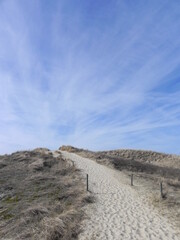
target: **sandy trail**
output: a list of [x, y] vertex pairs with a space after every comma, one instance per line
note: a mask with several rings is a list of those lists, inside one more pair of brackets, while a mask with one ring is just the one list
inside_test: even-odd
[[89, 173], [89, 188], [96, 197], [96, 203], [87, 207], [86, 212], [89, 218], [83, 222], [83, 231], [79, 238], [81, 240], [89, 239], [90, 240], [97, 239], [106, 240], [145, 240], [178, 240], [180, 237], [173, 227], [168, 221], [167, 219], [159, 215], [158, 212], [145, 203], [138, 195], [133, 188], [125, 184], [124, 177], [122, 173], [102, 165], [100, 165], [90, 159], [84, 158], [72, 153], [62, 152], [65, 158], [70, 159], [75, 162], [77, 167], [83, 170], [82, 174]]

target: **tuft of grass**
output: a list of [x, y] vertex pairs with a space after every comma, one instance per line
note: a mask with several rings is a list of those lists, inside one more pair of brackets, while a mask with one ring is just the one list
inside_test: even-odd
[[14, 216], [15, 215], [8, 213], [10, 214], [3, 214], [3, 219], [5, 220], [9, 220], [13, 218]]
[[3, 199], [3, 202], [8, 204], [15, 203], [19, 202], [20, 201], [20, 197], [18, 196], [14, 196], [12, 197], [5, 197], [7, 198]]
[[5, 220], [9, 220], [13, 218], [15, 216], [11, 213], [12, 207], [8, 207], [10, 208], [7, 208], [3, 210], [1, 210], [0, 215], [1, 218]]
[[90, 204], [95, 202], [95, 197], [92, 195], [87, 195], [89, 196], [85, 196], [83, 200], [84, 203], [86, 203]]

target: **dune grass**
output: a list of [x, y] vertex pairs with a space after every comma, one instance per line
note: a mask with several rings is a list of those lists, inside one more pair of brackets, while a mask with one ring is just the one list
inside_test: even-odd
[[53, 155], [48, 149], [37, 149], [33, 151], [28, 151], [18, 152], [8, 155], [0, 156], [0, 239], [12, 239], [16, 240], [29, 239], [36, 239], [55, 240], [62, 239], [66, 240], [71, 239], [76, 239], [81, 230], [81, 222], [85, 216], [84, 215], [82, 208], [85, 204], [90, 202], [89, 197], [85, 191], [85, 187], [78, 170], [73, 166], [71, 165], [60, 156], [56, 158]]

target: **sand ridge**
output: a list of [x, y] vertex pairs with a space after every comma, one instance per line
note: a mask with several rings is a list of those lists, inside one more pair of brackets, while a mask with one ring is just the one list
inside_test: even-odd
[[74, 161], [77, 167], [82, 170], [82, 174], [89, 173], [89, 188], [96, 197], [96, 202], [93, 207], [88, 205], [86, 211], [88, 219], [83, 222], [83, 231], [78, 238], [81, 240], [105, 239], [110, 240], [147, 240], [176, 240], [180, 239], [180, 236], [166, 218], [159, 215], [158, 212], [142, 201], [142, 200], [132, 188], [121, 181], [121, 177], [125, 177], [121, 173], [116, 171], [105, 166], [99, 164], [89, 159], [81, 157], [73, 153], [62, 152], [63, 156], [68, 159]]

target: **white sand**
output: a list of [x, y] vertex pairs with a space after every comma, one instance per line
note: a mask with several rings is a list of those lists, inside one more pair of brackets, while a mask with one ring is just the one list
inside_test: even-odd
[[117, 171], [96, 163], [90, 159], [84, 158], [72, 153], [62, 152], [65, 158], [73, 160], [78, 168], [83, 169], [82, 174], [89, 173], [89, 188], [96, 197], [96, 203], [87, 207], [86, 212], [89, 218], [83, 222], [83, 231], [79, 238], [81, 240], [89, 239], [90, 240], [97, 239], [106, 240], [147, 240], [176, 240], [180, 239], [180, 236], [166, 218], [159, 215], [157, 211], [151, 207], [141, 199], [133, 188], [125, 183], [125, 177], [123, 173]]

